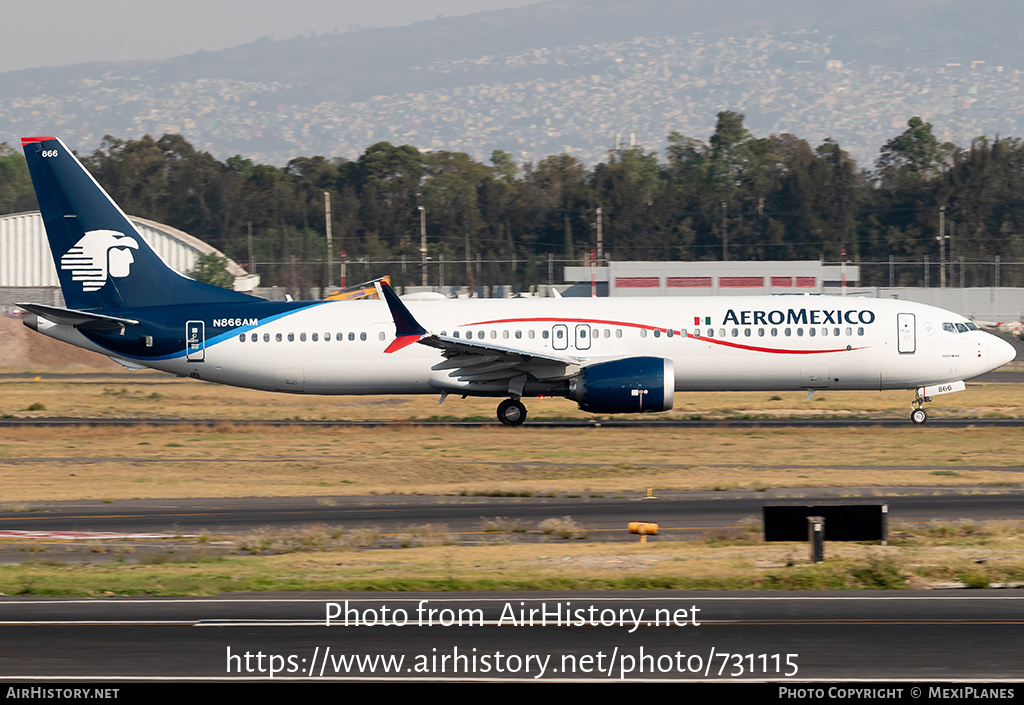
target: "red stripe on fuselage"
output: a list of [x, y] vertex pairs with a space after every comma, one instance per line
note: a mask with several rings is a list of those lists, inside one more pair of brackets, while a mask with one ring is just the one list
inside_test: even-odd
[[[515, 323], [538, 322], [548, 322], [586, 324], [599, 324], [610, 325], [663, 332], [667, 334], [669, 329], [655, 326], [627, 322], [599, 319], [583, 319], [567, 318], [539, 317], [537, 318], [519, 318], [491, 320], [459, 325], [460, 327]], [[686, 334], [687, 339], [701, 341], [738, 349], [775, 354], [820, 354], [844, 352], [863, 349], [863, 347], [851, 348], [807, 350], [793, 349], [780, 349], [746, 345], [708, 337]], [[672, 329], [673, 334], [682, 337], [682, 332]]]

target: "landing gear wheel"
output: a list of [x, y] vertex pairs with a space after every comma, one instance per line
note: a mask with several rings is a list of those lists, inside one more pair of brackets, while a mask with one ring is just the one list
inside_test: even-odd
[[927, 414], [923, 408], [913, 409], [911, 416], [911, 420], [915, 425], [919, 425], [924, 424], [927, 419]]
[[526, 407], [517, 399], [508, 399], [501, 402], [497, 408], [497, 418], [502, 424], [510, 426], [516, 426], [520, 425], [526, 420], [527, 414]]

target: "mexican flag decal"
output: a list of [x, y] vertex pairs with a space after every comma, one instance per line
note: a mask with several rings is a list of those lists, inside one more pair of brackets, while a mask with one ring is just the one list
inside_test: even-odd
[[[704, 319], [703, 325], [711, 326], [711, 317], [707, 315]], [[694, 325], [702, 325], [701, 318], [700, 316], [694, 316]]]

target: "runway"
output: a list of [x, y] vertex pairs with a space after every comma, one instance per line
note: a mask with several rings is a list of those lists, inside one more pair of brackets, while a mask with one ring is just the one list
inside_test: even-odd
[[[915, 488], [774, 489], [761, 492], [745, 490], [657, 493], [657, 499], [647, 499], [643, 491], [612, 497], [532, 497], [386, 496], [177, 499], [53, 502], [33, 502], [13, 512], [9, 507], [0, 512], [0, 532], [108, 532], [170, 536], [197, 536], [204, 532], [220, 537], [239, 537], [259, 527], [279, 534], [308, 525], [340, 526], [349, 531], [372, 527], [384, 540], [418, 526], [437, 525], [462, 543], [486, 542], [496, 534], [486, 530], [485, 520], [501, 516], [507, 523], [519, 521], [524, 530], [516, 535], [523, 541], [544, 537], [537, 527], [547, 518], [571, 516], [593, 541], [636, 541], [626, 529], [628, 521], [652, 521], [662, 526], [661, 540], [686, 539], [719, 529], [736, 529], [760, 517], [765, 504], [888, 504], [889, 523], [970, 520], [982, 522], [1020, 518], [1024, 512], [1024, 493], [1018, 488]], [[0, 546], [0, 562], [19, 562], [40, 553], [27, 554], [13, 546]]]
[[702, 682], [771, 681], [777, 684], [859, 680], [923, 682], [978, 681], [1020, 682], [1019, 646], [1024, 595], [994, 592], [946, 594], [897, 592], [732, 594], [716, 592], [648, 591], [644, 592], [438, 593], [388, 595], [353, 593], [232, 596], [178, 599], [0, 599], [0, 621], [8, 643], [16, 639], [18, 650], [6, 650], [1, 681], [132, 681], [195, 679], [446, 681], [673, 681]]
[[[465, 421], [453, 420], [431, 421], [385, 420], [255, 420], [135, 418], [131, 419], [107, 418], [0, 418], [0, 430], [34, 427], [50, 428], [71, 427], [107, 427], [114, 428], [153, 427], [216, 427], [226, 425], [242, 428], [265, 427], [319, 428], [487, 428], [503, 427], [498, 421]], [[527, 420], [521, 428], [596, 428], [655, 428], [678, 429], [723, 428], [888, 428], [913, 427], [908, 415], [902, 418], [809, 418], [675, 419], [659, 419], [597, 420], [589, 419], [567, 420]], [[930, 418], [925, 426], [932, 428], [1005, 427], [1024, 427], [1024, 418]]]

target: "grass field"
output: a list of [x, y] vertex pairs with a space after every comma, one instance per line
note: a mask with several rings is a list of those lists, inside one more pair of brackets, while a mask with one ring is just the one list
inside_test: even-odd
[[556, 540], [540, 544], [518, 544], [513, 536], [494, 536], [494, 546], [427, 545], [396, 550], [339, 549], [302, 541], [273, 555], [243, 556], [224, 557], [201, 545], [169, 548], [140, 564], [119, 560], [99, 565], [89, 564], [89, 555], [70, 552], [58, 559], [31, 560], [19, 566], [0, 565], [0, 593], [24, 595], [211, 595], [227, 592], [279, 590], [329, 591], [344, 590], [399, 591], [441, 590], [704, 589], [764, 590], [917, 589], [953, 582], [976, 588], [1024, 581], [1024, 563], [1019, 546], [1024, 530], [1020, 521], [988, 525], [956, 522], [921, 526], [893, 527], [891, 546], [828, 543], [826, 562], [810, 564], [807, 546], [789, 543], [763, 544], [755, 530], [722, 531], [698, 541], [662, 541], [629, 545]]
[[[379, 494], [556, 494], [690, 489], [711, 490], [864, 486], [987, 486], [992, 491], [1018, 492], [1023, 478], [1024, 433], [1001, 428], [873, 427], [819, 430], [787, 428], [578, 428], [574, 429], [414, 427], [316, 429], [234, 425], [230, 420], [319, 419], [492, 419], [494, 399], [449, 400], [441, 407], [430, 397], [307, 397], [240, 390], [145, 373], [131, 379], [51, 379], [43, 372], [37, 379], [0, 381], [0, 415], [18, 417], [189, 418], [224, 419], [218, 426], [107, 428], [77, 426], [10, 429], [0, 440], [0, 503], [12, 510], [45, 500], [253, 496], [324, 496]], [[999, 526], [962, 523], [898, 530], [891, 546], [831, 544], [825, 564], [809, 566], [806, 545], [764, 544], [748, 530], [718, 532], [698, 541], [622, 545], [553, 538], [542, 544], [518, 544], [514, 531], [494, 534], [491, 546], [426, 545], [382, 551], [306, 540], [325, 531], [309, 526], [294, 540], [279, 540], [253, 557], [248, 538], [232, 538], [235, 553], [226, 558], [201, 541], [156, 551], [161, 558], [92, 565], [89, 554], [127, 549], [71, 547], [64, 556], [32, 560], [16, 566], [0, 566], [0, 592], [8, 594], [207, 594], [243, 590], [401, 590], [630, 588], [827, 589], [920, 587], [944, 580], [977, 587], [1024, 580], [1021, 521]], [[905, 419], [909, 412], [910, 392], [822, 392], [808, 402], [803, 393], [679, 394], [673, 417], [710, 419], [850, 416]], [[1017, 384], [969, 385], [967, 392], [939, 397], [928, 408], [932, 417], [1018, 417], [1024, 412]], [[531, 418], [590, 418], [562, 398], [530, 401]]]
[[[451, 397], [439, 406], [438, 396], [330, 397], [273, 393], [222, 386], [153, 372], [138, 372], [126, 380], [124, 376], [70, 379], [41, 372], [33, 379], [0, 381], [0, 417], [190, 418], [237, 420], [317, 420], [338, 419], [411, 420], [436, 418], [493, 420], [498, 399]], [[807, 400], [805, 392], [677, 393], [673, 411], [643, 417], [695, 419], [840, 417], [908, 419], [913, 393], [909, 391], [824, 391]], [[1020, 384], [970, 383], [966, 392], [937, 396], [927, 408], [932, 418], [1017, 418], [1024, 415], [1024, 403], [1020, 396]], [[526, 399], [531, 419], [602, 419], [578, 410], [573, 402], [560, 398]], [[626, 420], [637, 416], [625, 414], [613, 417]]]
[[[46, 416], [120, 418], [223, 418], [225, 422], [213, 427], [135, 428], [47, 427], [17, 429], [0, 438], [0, 501], [235, 496], [292, 496], [395, 493], [450, 494], [498, 491], [542, 493], [635, 490], [650, 486], [673, 490], [859, 485], [976, 485], [1020, 486], [1024, 435], [1014, 428], [996, 428], [878, 427], [814, 430], [790, 428], [587, 428], [559, 429], [484, 427], [281, 428], [233, 425], [228, 419], [340, 418], [410, 420], [438, 415], [434, 397], [311, 397], [244, 390], [144, 373], [130, 381], [81, 378], [48, 380], [45, 373], [35, 379], [0, 382], [0, 414], [19, 417]], [[681, 407], [700, 404], [702, 418], [784, 418], [795, 415], [902, 418], [907, 412], [908, 392], [825, 392], [807, 402], [803, 393], [716, 393], [677, 395]], [[1022, 410], [1018, 384], [979, 384], [962, 393], [941, 396], [929, 408], [933, 416], [1018, 416]], [[490, 418], [493, 399], [454, 399], [440, 407], [456, 418]], [[532, 400], [532, 417], [591, 418], [564, 399]]]

